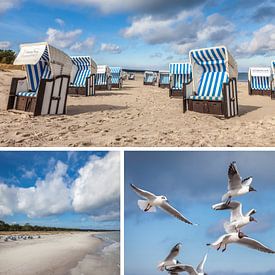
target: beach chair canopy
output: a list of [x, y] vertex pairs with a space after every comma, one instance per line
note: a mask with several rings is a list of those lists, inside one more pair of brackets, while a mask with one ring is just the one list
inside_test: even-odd
[[190, 63], [188, 62], [184, 62], [180, 63], [170, 63], [169, 65], [169, 69], [170, 75], [171, 75], [173, 80], [171, 89], [177, 89], [181, 90], [183, 87], [184, 82], [185, 84], [191, 81], [192, 79], [192, 67]]
[[169, 84], [170, 82], [170, 76], [169, 71], [159, 71], [159, 83], [164, 85], [165, 84]]
[[222, 100], [222, 88], [224, 83], [228, 83], [229, 79], [234, 77], [237, 78], [238, 74], [238, 68], [236, 62], [225, 46], [221, 46], [219, 47], [215, 47], [193, 50], [189, 54], [190, 58], [190, 62], [192, 66], [193, 72], [193, 91], [196, 92], [196, 96], [191, 96], [192, 99], [205, 100]]
[[71, 59], [73, 64], [71, 74], [71, 85], [77, 87], [85, 87], [86, 85], [86, 80], [88, 76], [89, 78], [92, 74], [96, 74], [97, 70], [97, 66], [95, 62], [91, 57], [87, 56], [72, 56]]
[[100, 65], [98, 66], [97, 67], [97, 72], [95, 80], [96, 84], [97, 85], [101, 86], [102, 85], [107, 85], [107, 79], [109, 78], [111, 71], [110, 72], [110, 67], [106, 65]]
[[256, 90], [270, 90], [271, 74], [271, 69], [268, 67], [253, 67], [249, 69], [248, 78], [251, 84], [251, 89]]
[[46, 41], [41, 43], [25, 44], [20, 45], [20, 51], [14, 62], [14, 65], [25, 65], [26, 69], [28, 91], [22, 93], [26, 96], [34, 96], [38, 91], [41, 79], [49, 79], [61, 75], [70, 75], [72, 67], [72, 62], [69, 56], [63, 52], [50, 45]]
[[144, 74], [144, 80], [146, 83], [150, 83], [154, 82], [154, 76], [155, 78], [154, 72], [150, 71], [145, 71]]
[[122, 71], [121, 67], [110, 67], [110, 70], [112, 78], [112, 84], [119, 84], [119, 82], [122, 76]]

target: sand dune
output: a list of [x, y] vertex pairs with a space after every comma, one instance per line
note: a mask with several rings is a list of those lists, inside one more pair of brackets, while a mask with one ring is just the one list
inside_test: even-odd
[[0, 146], [99, 146], [103, 147], [124, 146], [198, 146], [274, 146], [275, 142], [275, 102], [268, 97], [254, 96], [248, 96], [246, 83], [238, 83], [240, 116], [227, 120], [209, 115], [200, 114], [192, 112], [182, 113], [182, 100], [178, 98], [169, 99], [168, 90], [164, 90], [150, 86], [143, 86], [141, 74], [135, 81], [125, 81], [123, 90], [113, 90], [109, 92], [102, 91], [97, 93], [97, 97], [68, 97], [68, 114], [64, 116], [55, 116], [33, 117], [29, 114], [10, 112], [5, 111], [11, 76], [21, 76], [23, 71], [9, 71], [0, 73], [0, 98], [1, 102], [0, 121]]
[[[74, 270], [79, 270], [79, 262], [83, 261], [86, 265], [81, 265], [81, 273], [77, 274], [90, 274], [91, 267], [98, 272], [94, 274], [119, 274], [119, 269], [115, 263], [115, 261], [119, 261], [119, 254], [112, 253], [113, 264], [106, 265], [103, 259], [100, 255], [103, 248], [104, 242], [96, 237], [92, 237], [92, 233], [68, 233], [44, 235], [40, 239], [0, 242], [0, 274], [18, 275], [25, 274], [38, 274], [43, 275], [56, 274], [60, 275], [65, 274], [76, 274]], [[90, 257], [97, 260], [95, 262], [89, 258], [85, 260], [86, 257]], [[118, 273], [113, 273], [114, 269]]]

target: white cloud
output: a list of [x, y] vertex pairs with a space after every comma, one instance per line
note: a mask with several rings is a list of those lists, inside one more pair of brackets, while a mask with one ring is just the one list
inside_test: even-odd
[[238, 47], [237, 48], [236, 52], [240, 54], [247, 55], [257, 54], [258, 55], [267, 55], [267, 54], [271, 55], [275, 53], [275, 25], [273, 24], [267, 24], [253, 33], [253, 36], [251, 40], [243, 43]]
[[8, 41], [0, 41], [0, 49], [5, 50], [5, 49], [9, 49], [11, 47], [11, 43]]
[[114, 44], [102, 43], [101, 46], [100, 50], [103, 51], [112, 53], [117, 54], [121, 53], [121, 49], [118, 45]]
[[0, 14], [5, 12], [11, 9], [15, 8], [19, 5], [21, 1], [19, 0], [1, 0], [0, 7]]
[[81, 29], [77, 29], [70, 31], [67, 32], [52, 28], [49, 28], [47, 31], [47, 36], [46, 40], [51, 44], [59, 48], [65, 49], [63, 48], [69, 48], [75, 44], [79, 38], [79, 37], [82, 33], [82, 31]]
[[65, 21], [60, 18], [56, 18], [55, 21], [57, 24], [61, 26], [61, 27], [65, 25]]
[[76, 51], [81, 51], [87, 49], [87, 50], [91, 50], [94, 46], [95, 42], [95, 38], [91, 37], [88, 37], [87, 39], [81, 42], [77, 42], [73, 44], [70, 48], [71, 50]]
[[93, 220], [97, 222], [109, 221], [113, 221], [119, 219], [120, 215], [120, 212], [116, 211], [110, 211], [109, 213], [96, 216], [91, 216], [92, 220]]
[[17, 191], [16, 193], [16, 188], [12, 187], [10, 187], [7, 185], [3, 183], [0, 183], [0, 217], [2, 217], [8, 215], [12, 215], [14, 212], [15, 205], [14, 201], [16, 197]]
[[86, 163], [86, 165], [79, 170], [79, 176], [73, 184], [72, 190], [73, 206], [76, 212], [90, 212], [100, 207], [105, 207], [119, 200], [120, 188], [120, 165], [119, 161], [120, 157], [118, 152], [110, 152], [103, 158], [101, 158], [94, 156]]

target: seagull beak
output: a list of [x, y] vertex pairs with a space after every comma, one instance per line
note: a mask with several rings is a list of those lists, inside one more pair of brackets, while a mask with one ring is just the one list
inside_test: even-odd
[[256, 219], [252, 220], [257, 223], [257, 220]]

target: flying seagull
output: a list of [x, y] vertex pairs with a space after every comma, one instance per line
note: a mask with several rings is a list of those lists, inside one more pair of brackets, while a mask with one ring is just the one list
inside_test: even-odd
[[164, 271], [167, 265], [168, 266], [178, 264], [179, 262], [175, 259], [178, 255], [180, 251], [180, 249], [182, 245], [181, 243], [177, 243], [170, 251], [169, 255], [165, 258], [165, 260], [161, 262], [158, 266], [158, 268], [160, 271]]
[[242, 195], [248, 193], [252, 191], [256, 191], [251, 185], [253, 179], [252, 177], [248, 177], [242, 180], [242, 179], [237, 169], [236, 162], [232, 162], [229, 166], [228, 173], [228, 192], [222, 196], [222, 201], [226, 201], [227, 204], [229, 204], [231, 200], [232, 197], [234, 197]]
[[180, 264], [181, 263], [170, 266], [167, 266], [166, 269], [171, 275], [178, 275], [178, 273], [182, 272], [186, 272], [191, 275], [207, 275], [204, 271], [204, 265], [206, 261], [207, 257], [207, 254], [206, 254], [201, 262], [195, 270], [194, 267], [190, 265]]
[[225, 203], [225, 202], [213, 205], [212, 208], [215, 210], [225, 210], [230, 209], [231, 213], [230, 222], [227, 222], [224, 224], [225, 230], [228, 233], [237, 232], [241, 230], [239, 229], [251, 222], [257, 222], [255, 218], [252, 215], [256, 213], [255, 209], [250, 210], [249, 212], [244, 215], [243, 216], [242, 209], [242, 205], [240, 202], [236, 201], [230, 201], [229, 203]]
[[167, 199], [164, 195], [158, 196], [152, 193], [141, 189], [132, 184], [131, 185], [131, 186], [136, 193], [141, 197], [145, 199], [146, 200], [138, 200], [138, 205], [140, 209], [146, 212], [156, 212], [156, 207], [160, 208], [169, 214], [186, 223], [193, 225], [193, 223], [187, 219], [178, 211], [169, 204]]
[[254, 239], [250, 238], [242, 232], [233, 232], [235, 233], [230, 233], [222, 235], [219, 239], [212, 243], [207, 245], [212, 247], [218, 250], [222, 247], [223, 247], [222, 252], [223, 252], [227, 249], [227, 245], [233, 243], [234, 243], [246, 246], [252, 249], [254, 249], [267, 253], [275, 253], [275, 251], [271, 249]]

